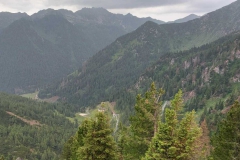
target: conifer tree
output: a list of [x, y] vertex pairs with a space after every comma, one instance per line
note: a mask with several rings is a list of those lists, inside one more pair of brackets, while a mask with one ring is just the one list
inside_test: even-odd
[[110, 127], [110, 122], [108, 116], [103, 112], [98, 112], [95, 116], [95, 117], [91, 119], [87, 119], [82, 122], [76, 134], [70, 138], [66, 144], [65, 144], [63, 149], [62, 158], [68, 160], [103, 160], [107, 159], [110, 160], [114, 160], [118, 158], [118, 154], [117, 147], [112, 135], [112, 130]]
[[183, 159], [181, 160], [191, 159], [195, 155], [194, 150], [195, 152], [195, 144], [196, 140], [200, 137], [201, 133], [201, 128], [199, 127], [198, 126], [195, 120], [195, 113], [193, 110], [192, 112], [186, 113], [184, 118], [181, 121], [178, 127], [176, 135], [177, 136], [176, 147], [176, 154], [175, 152], [176, 159]]
[[227, 115], [226, 119], [225, 119], [219, 124], [218, 129], [215, 136], [212, 139], [213, 145], [214, 151], [213, 149], [212, 155], [213, 159], [220, 160], [234, 160], [232, 159], [239, 160], [240, 158], [240, 106], [239, 102], [235, 102], [231, 109]]
[[71, 150], [71, 149], [73, 145], [74, 137], [75, 136], [71, 136], [65, 144], [64, 144], [61, 156], [62, 159], [67, 160], [69, 160], [72, 156], [73, 158], [73, 154], [76, 152]]
[[95, 118], [90, 121], [90, 126], [89, 124], [86, 133], [82, 132], [80, 133], [84, 133], [83, 140], [83, 146], [79, 147], [77, 152], [78, 160], [104, 160], [108, 159], [109, 160], [113, 160], [117, 159], [118, 155], [117, 154], [117, 147], [112, 135], [112, 130], [110, 127], [109, 119], [108, 119], [107, 115], [102, 112], [100, 112], [96, 114]]
[[150, 143], [152, 138], [157, 131], [158, 129], [158, 122], [160, 118], [161, 106], [160, 98], [164, 92], [161, 88], [158, 92], [157, 90], [154, 83], [152, 83], [151, 86], [150, 90], [146, 92], [144, 98], [140, 95], [138, 95], [136, 99], [135, 110], [135, 114], [130, 119], [131, 124], [130, 129], [130, 133], [131, 137], [128, 140], [128, 146], [124, 146], [128, 148], [129, 148], [129, 152], [132, 152], [129, 154], [132, 154], [133, 158], [140, 159], [138, 158], [144, 156], [145, 153]]
[[209, 157], [211, 148], [210, 143], [209, 131], [207, 125], [206, 119], [204, 119], [201, 123], [200, 128], [201, 126], [202, 131], [202, 135], [196, 140], [194, 145], [196, 146], [195, 149], [193, 159], [200, 160], [205, 160]]
[[171, 108], [167, 108], [165, 112], [165, 122], [159, 122], [159, 127], [157, 133], [152, 140], [148, 150], [143, 160], [157, 160], [162, 159], [160, 160], [176, 159], [183, 160], [192, 159], [194, 152], [194, 144], [196, 139], [200, 136], [201, 130], [197, 125], [195, 121], [195, 112], [193, 111], [185, 114], [185, 116], [179, 121], [180, 114], [180, 110], [181, 112], [183, 106], [182, 91], [180, 90], [175, 96], [171, 103]]
[[83, 146], [84, 144], [84, 138], [85, 138], [87, 133], [90, 126], [90, 123], [91, 121], [87, 119], [85, 119], [80, 126], [79, 125], [78, 131], [75, 136], [70, 137], [70, 138], [65, 144], [63, 148], [62, 157], [63, 159], [67, 159], [67, 160], [71, 159], [72, 160], [76, 160], [78, 159], [77, 152], [78, 148]]

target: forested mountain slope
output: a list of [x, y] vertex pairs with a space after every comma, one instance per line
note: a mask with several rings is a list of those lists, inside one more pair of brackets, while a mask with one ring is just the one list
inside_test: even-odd
[[198, 48], [193, 48], [187, 51], [174, 53], [170, 53], [166, 54], [160, 58], [157, 62], [146, 70], [144, 74], [141, 75], [139, 79], [131, 89], [134, 90], [146, 90], [145, 86], [149, 84], [153, 81], [157, 83], [160, 87], [164, 88], [166, 92], [164, 96], [163, 96], [166, 100], [171, 98], [181, 87], [185, 94], [185, 100], [194, 99], [194, 100], [190, 109], [200, 109], [205, 106], [203, 102], [211, 98], [223, 98], [232, 94], [240, 94], [240, 32], [235, 32], [216, 41]]
[[136, 29], [143, 24], [148, 21], [152, 21], [161, 24], [165, 22], [158, 20], [150, 18], [140, 18], [133, 16], [130, 14], [125, 15], [119, 14], [114, 14], [110, 12], [103, 8], [84, 8], [80, 10], [75, 12], [67, 10], [62, 9], [58, 10], [49, 9], [40, 11], [36, 13], [31, 16], [32, 19], [40, 19], [48, 15], [61, 15], [72, 24], [85, 33], [85, 37], [86, 35], [91, 41], [91, 48], [93, 48], [94, 53], [91, 53], [91, 55], [94, 54], [112, 42], [120, 36], [132, 31]]
[[186, 104], [185, 111], [189, 111], [194, 110], [198, 112], [198, 120], [201, 121], [206, 118], [210, 131], [215, 131], [217, 124], [221, 119], [229, 110], [229, 106], [233, 104], [235, 100], [240, 100], [240, 32], [238, 31], [209, 44], [193, 48], [187, 51], [171, 53], [168, 53], [161, 57], [155, 64], [150, 67], [148, 67], [135, 83], [135, 84], [119, 94], [123, 97], [118, 99], [116, 109], [126, 112], [122, 115], [124, 116], [128, 114], [132, 109], [132, 105], [128, 105], [133, 103], [134, 99], [128, 96], [123, 96], [121, 95], [129, 95], [143, 92], [147, 90], [147, 86], [154, 82], [160, 87], [164, 89], [165, 93], [162, 98], [165, 101], [170, 100], [179, 89], [183, 90], [185, 102]]
[[49, 104], [45, 102], [38, 102], [17, 96], [9, 95], [0, 93], [0, 118], [1, 116], [0, 125], [0, 154], [5, 156], [7, 160], [11, 160], [15, 158], [20, 157], [24, 159], [38, 159], [45, 160], [54, 159], [59, 160], [61, 151], [64, 143], [75, 131], [78, 125], [77, 123], [73, 123], [69, 121], [66, 117], [74, 117], [73, 109], [69, 105], [55, 104]]
[[[50, 9], [41, 11], [31, 16], [23, 14], [0, 13], [0, 30], [3, 30], [0, 34], [0, 73], [1, 77], [0, 82], [0, 90], [18, 94], [26, 91], [32, 91], [39, 87], [59, 79], [65, 76], [78, 68], [90, 57], [98, 51], [113, 41], [118, 37], [126, 33], [135, 29], [148, 20], [153, 20], [152, 18], [139, 18], [129, 15], [113, 14], [102, 8], [93, 8], [91, 9], [84, 9], [75, 13], [65, 10], [54, 10]], [[161, 23], [161, 21], [154, 20], [155, 21]]]
[[83, 36], [79, 30], [61, 16], [49, 15], [37, 21], [34, 21], [23, 19], [16, 21], [3, 31], [0, 37], [0, 73], [1, 77], [0, 84], [0, 90], [18, 93], [15, 91], [32, 85], [39, 86], [51, 82], [69, 73], [81, 63], [87, 59], [90, 48], [90, 42]]
[[18, 96], [8, 95], [0, 92], [0, 113], [1, 117], [0, 126], [0, 154], [8, 158], [7, 159], [12, 160], [15, 156], [15, 160], [18, 157], [29, 159], [43, 159], [47, 160], [52, 159], [59, 159], [60, 154], [64, 143], [74, 132], [77, 127], [77, 123], [70, 122], [66, 117], [73, 117], [74, 115], [72, 107], [68, 105], [58, 104], [51, 104], [44, 102], [39, 102]]
[[113, 43], [93, 56], [83, 67], [70, 76], [64, 79], [61, 83], [40, 92], [39, 96], [43, 97], [47, 96], [51, 97], [57, 95], [61, 97], [69, 102], [78, 104], [84, 106], [107, 100], [115, 101], [120, 95], [122, 90], [126, 90], [136, 82], [144, 71], [158, 60], [163, 55], [168, 56], [167, 52], [175, 52], [180, 50], [184, 50], [206, 44], [232, 32], [240, 29], [240, 11], [240, 1], [237, 1], [228, 6], [208, 14], [202, 17], [185, 23], [175, 24], [165, 24], [159, 25], [152, 22], [147, 22], [135, 31], [119, 38]]

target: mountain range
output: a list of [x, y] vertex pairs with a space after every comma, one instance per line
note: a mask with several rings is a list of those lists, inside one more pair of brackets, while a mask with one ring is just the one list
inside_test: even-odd
[[64, 10], [57, 10], [49, 9], [40, 11], [30, 16], [24, 13], [19, 13], [13, 14], [4, 12], [0, 13], [0, 42], [0, 73], [1, 77], [0, 84], [0, 90], [18, 94], [22, 93], [26, 90], [30, 91], [61, 78], [78, 68], [90, 57], [113, 41], [118, 37], [134, 30], [145, 22], [151, 20], [160, 24], [164, 22], [148, 18], [138, 18], [129, 14], [127, 15], [113, 14], [102, 8], [85, 8], [74, 13], [72, 11]]
[[5, 28], [11, 24], [13, 22], [19, 19], [26, 17], [27, 17], [29, 16], [25, 13], [14, 13], [4, 12], [0, 12], [0, 32]]
[[[120, 96], [129, 95], [129, 89], [140, 79], [142, 74], [158, 60], [162, 58], [163, 55], [167, 56], [171, 52], [181, 52], [192, 48], [201, 46], [212, 42], [220, 38], [240, 29], [240, 1], [236, 1], [228, 6], [207, 14], [197, 19], [183, 23], [163, 24], [160, 25], [153, 22], [147, 22], [136, 30], [119, 38], [114, 42], [96, 54], [91, 58], [81, 68], [62, 80], [62, 82], [49, 87], [44, 90], [40, 91], [39, 96], [43, 97], [60, 96], [62, 100], [77, 104], [82, 107], [85, 106], [94, 105], [100, 101], [116, 101]], [[153, 76], [159, 73], [154, 73]]]
[[[166, 115], [171, 109], [164, 113], [164, 107], [169, 108], [168, 103], [180, 89], [183, 91], [184, 107], [181, 112], [181, 116], [187, 111], [195, 110], [198, 122], [206, 121], [211, 136], [217, 129], [217, 125], [231, 108], [235, 100], [240, 101], [240, 2], [239, 0], [227, 6], [200, 17], [193, 15], [172, 22], [167, 23], [149, 18], [138, 18], [130, 14], [125, 15], [113, 14], [102, 8], [85, 8], [76, 12], [61, 9], [57, 10], [49, 9], [40, 11], [30, 16], [24, 13], [0, 13], [0, 90], [17, 94], [34, 91], [39, 87], [39, 92], [22, 95], [33, 99], [0, 93], [0, 157], [8, 160], [17, 159], [40, 159], [45, 160], [54, 159], [61, 159], [61, 152], [70, 155], [80, 141], [75, 139], [80, 137], [83, 127], [78, 130], [77, 134], [69, 139], [76, 131], [80, 123], [87, 117], [92, 117], [95, 112], [106, 110], [112, 116], [111, 124], [116, 123], [114, 131], [115, 139], [125, 137], [119, 141], [119, 148], [122, 148], [122, 141], [129, 143], [128, 130], [124, 125], [129, 125], [129, 118], [136, 111], [145, 112], [144, 108], [137, 111], [137, 106], [143, 102], [147, 107], [153, 102], [149, 95], [155, 94], [149, 92], [135, 105], [136, 95], [145, 93], [154, 81], [157, 88], [163, 88], [165, 92], [158, 101], [162, 101], [161, 115]], [[45, 98], [49, 100], [62, 102], [64, 103], [50, 103], [44, 102]], [[208, 136], [207, 128], [203, 133]], [[229, 135], [228, 128], [226, 128], [226, 135]], [[204, 139], [202, 145], [207, 146]], [[234, 122], [239, 121], [235, 116]], [[118, 127], [123, 129], [118, 132]], [[146, 114], [148, 120], [150, 114]]]

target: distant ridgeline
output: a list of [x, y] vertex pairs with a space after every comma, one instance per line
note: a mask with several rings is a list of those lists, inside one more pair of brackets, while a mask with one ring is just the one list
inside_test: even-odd
[[[210, 136], [216, 131], [217, 123], [224, 117], [228, 120], [221, 123], [223, 129], [215, 134], [214, 144], [216, 149], [212, 156], [217, 157], [226, 148], [221, 148], [221, 139], [229, 138], [226, 127], [230, 123], [238, 121], [240, 112], [239, 103], [233, 103], [240, 100], [240, 1], [236, 1], [230, 5], [199, 18], [185, 23], [167, 24], [157, 24], [153, 22], [147, 22], [134, 31], [121, 37], [94, 55], [95, 51], [102, 48], [119, 35], [130, 31], [144, 20], [135, 17], [129, 14], [125, 16], [112, 14], [103, 9], [84, 9], [75, 13], [64, 10], [45, 10], [31, 16], [19, 15], [26, 18], [17, 21], [9, 19], [9, 26], [0, 26], [0, 90], [22, 93], [28, 87], [33, 89], [37, 86], [42, 86], [57, 79], [61, 82], [50, 85], [38, 93], [39, 98], [59, 97], [60, 101], [74, 104], [75, 106], [66, 104], [39, 102], [17, 96], [0, 93], [0, 153], [8, 160], [19, 157], [26, 159], [59, 160], [64, 141], [66, 143], [63, 152], [65, 157], [78, 156], [92, 156], [88, 150], [90, 145], [96, 152], [104, 148], [94, 144], [104, 142], [113, 142], [107, 144], [111, 150], [116, 151], [115, 144], [110, 126], [110, 118], [102, 112], [97, 112], [96, 116], [84, 121], [74, 136], [78, 126], [77, 120], [74, 119], [76, 112], [87, 107], [94, 107], [101, 102], [108, 101], [112, 104], [109, 108], [113, 114], [120, 114], [122, 124], [132, 124], [128, 127], [119, 124], [119, 130], [114, 132], [119, 147], [117, 151], [131, 159], [142, 157], [148, 158], [156, 155], [153, 151], [166, 150], [162, 156], [168, 156], [171, 151], [173, 157], [179, 158], [175, 148], [181, 151], [182, 159], [186, 154], [188, 147], [182, 147], [182, 139], [187, 146], [190, 140], [193, 148], [197, 147], [189, 134], [200, 132], [199, 126], [195, 121], [195, 112], [187, 113], [185, 119], [182, 113], [195, 110], [198, 121], [204, 123], [204, 129], [210, 128]], [[109, 22], [116, 17], [120, 17], [116, 22], [127, 20], [119, 26]], [[238, 129], [235, 124], [231, 131], [233, 140], [239, 138], [234, 129]], [[165, 105], [166, 110], [161, 113], [160, 107], [172, 99], [171, 105]], [[176, 144], [174, 148], [164, 142], [165, 138]], [[83, 66], [63, 79], [62, 77], [81, 65]], [[177, 134], [171, 137], [165, 131]], [[192, 132], [188, 132], [193, 126], [197, 127]], [[162, 88], [165, 92], [157, 91], [156, 88]], [[235, 156], [238, 152], [228, 152]], [[139, 92], [147, 94], [136, 96]], [[185, 140], [185, 133], [190, 139]], [[229, 148], [234, 147], [235, 140]], [[162, 147], [163, 142], [168, 148]], [[120, 156], [117, 152], [113, 157]], [[133, 27], [125, 28], [128, 24]], [[83, 61], [92, 56], [87, 62]], [[106, 155], [111, 154], [107, 149]], [[192, 151], [190, 156], [196, 155]], [[130, 25], [131, 20], [135, 25]], [[204, 133], [208, 138], [208, 132]], [[150, 90], [147, 88], [152, 84]], [[158, 126], [163, 128], [158, 130]], [[152, 142], [151, 137], [155, 137]], [[200, 138], [197, 142], [202, 142]], [[105, 140], [107, 137], [110, 141]]]
[[78, 125], [77, 123], [70, 122], [67, 117], [74, 117], [74, 111], [70, 105], [55, 104], [51, 104], [44, 102], [39, 102], [18, 96], [9, 95], [0, 93], [0, 118], [1, 116], [0, 125], [0, 158], [2, 154], [5, 156], [5, 160], [11, 160], [20, 157], [24, 159], [59, 160], [61, 151], [64, 143], [75, 132]]
[[128, 15], [114, 14], [102, 8], [86, 8], [74, 13], [72, 11], [64, 10], [57, 10], [49, 9], [40, 11], [31, 16], [21, 13], [15, 13], [17, 14], [2, 12], [0, 14], [0, 73], [1, 77], [0, 82], [0, 91], [4, 91], [19, 94], [32, 91], [39, 87], [55, 81], [69, 74], [81, 66], [87, 59], [112, 42], [118, 37], [134, 30], [141, 25], [150, 20], [160, 24], [164, 22], [148, 18], [138, 18], [129, 14]]
[[[207, 99], [220, 96], [227, 96], [234, 91], [238, 90], [239, 82], [239, 33], [234, 31], [240, 30], [240, 1], [236, 1], [228, 6], [205, 15], [200, 18], [185, 23], [173, 24], [165, 24], [159, 25], [153, 22], [147, 22], [136, 30], [119, 38], [114, 42], [88, 60], [81, 68], [62, 80], [62, 82], [51, 86], [45, 89], [40, 91], [39, 96], [44, 97], [60, 96], [62, 100], [76, 104], [81, 107], [89, 106], [93, 106], [101, 101], [112, 101], [117, 102], [117, 108], [122, 110], [127, 113], [131, 113], [135, 98], [135, 93], [142, 93], [147, 89], [143, 88], [153, 80], [161, 87], [166, 90], [165, 98], [170, 99], [176, 92], [180, 88], [182, 88], [187, 99], [196, 98], [199, 103], [190, 107], [201, 108], [205, 105], [205, 101], [199, 101], [198, 98], [203, 97]], [[212, 42], [224, 36], [227, 36], [215, 42]], [[192, 48], [194, 48], [188, 51], [183, 51]]]

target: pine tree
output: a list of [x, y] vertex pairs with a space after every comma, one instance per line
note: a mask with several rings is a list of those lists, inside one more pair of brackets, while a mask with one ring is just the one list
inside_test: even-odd
[[65, 144], [64, 144], [61, 156], [62, 159], [67, 160], [69, 160], [72, 156], [73, 158], [73, 153], [75, 153], [71, 150], [72, 144], [73, 146], [74, 136], [72, 136], [72, 138], [71, 136]]
[[218, 129], [215, 136], [212, 138], [213, 146], [214, 149], [211, 155], [212, 155], [213, 159], [220, 160], [233, 160], [231, 159], [239, 160], [240, 158], [240, 106], [239, 102], [235, 102], [231, 109], [227, 115], [226, 119], [225, 119], [219, 124]]
[[[86, 133], [86, 135], [82, 134], [84, 135], [83, 142], [83, 146], [79, 147], [77, 153], [78, 151], [77, 155], [79, 160], [104, 160], [108, 159], [109, 160], [113, 160], [117, 159], [117, 147], [112, 135], [112, 130], [110, 127], [109, 119], [108, 119], [107, 115], [102, 112], [100, 112], [96, 114], [95, 118], [91, 120], [88, 126]], [[84, 130], [83, 132], [80, 133], [84, 133]]]
[[204, 160], [208, 158], [209, 157], [211, 148], [210, 143], [209, 131], [207, 125], [206, 119], [204, 119], [201, 123], [202, 134], [196, 141], [194, 145], [196, 146], [195, 149], [193, 159], [196, 160]]
[[196, 145], [195, 147], [195, 144], [196, 140], [200, 137], [201, 133], [201, 129], [198, 126], [195, 120], [195, 111], [191, 111], [193, 112], [186, 113], [184, 118], [181, 121], [179, 127], [177, 131], [176, 151], [176, 158], [179, 159], [185, 160], [188, 159], [192, 159], [195, 153], [194, 153]]
[[96, 114], [94, 118], [90, 119], [85, 119], [81, 124], [76, 134], [73, 136], [65, 143], [62, 154], [62, 158], [68, 160], [104, 160], [106, 159], [113, 160], [117, 159], [118, 155], [117, 147], [112, 135], [112, 130], [110, 127], [110, 122], [108, 117], [104, 112], [100, 112]]
[[120, 124], [119, 127], [119, 134], [120, 132], [118, 139], [118, 147], [120, 155], [120, 160], [124, 160], [124, 159], [128, 160], [132, 160], [137, 159], [135, 155], [132, 152], [132, 145], [128, 145], [131, 144], [135, 143], [134, 142], [129, 133], [129, 128], [124, 126], [125, 125]]
[[141, 95], [138, 95], [136, 99], [135, 110], [135, 114], [130, 119], [131, 124], [130, 129], [130, 133], [131, 137], [127, 140], [129, 140], [128, 146], [124, 146], [131, 149], [128, 152], [132, 152], [128, 154], [132, 154], [132, 159], [133, 157], [137, 159], [138, 159], [144, 155], [150, 143], [152, 138], [157, 131], [158, 129], [158, 123], [161, 110], [161, 105], [160, 98], [164, 92], [161, 88], [158, 92], [157, 90], [154, 83], [152, 83], [151, 86], [150, 90], [145, 93], [145, 97], [141, 97]]
[[62, 158], [67, 160], [71, 159], [72, 160], [76, 160], [78, 159], [77, 152], [78, 148], [83, 146], [84, 144], [84, 138], [85, 138], [87, 133], [90, 126], [90, 123], [91, 121], [87, 119], [85, 119], [80, 126], [79, 125], [78, 131], [75, 136], [70, 137], [70, 138], [65, 144], [63, 148], [62, 154]]
[[180, 90], [175, 96], [171, 103], [171, 108], [167, 108], [165, 112], [165, 122], [159, 122], [159, 128], [157, 133], [152, 140], [148, 150], [143, 160], [155, 160], [162, 159], [160, 160], [176, 159], [183, 160], [192, 159], [194, 152], [194, 144], [196, 139], [200, 136], [201, 130], [197, 125], [195, 121], [195, 112], [193, 111], [185, 114], [185, 116], [179, 121], [180, 114], [180, 110], [181, 112], [183, 106], [182, 91]]

